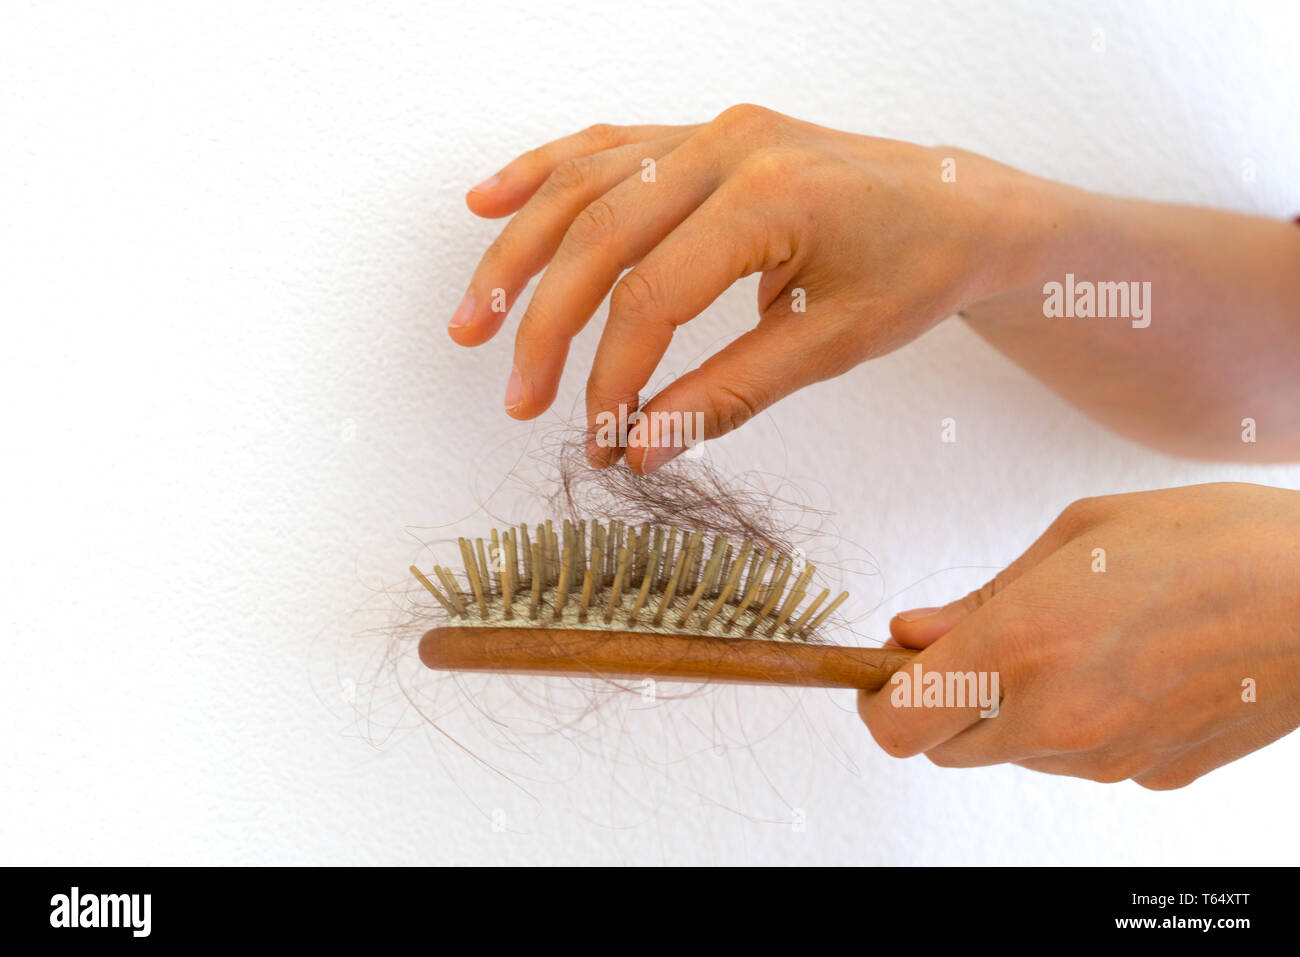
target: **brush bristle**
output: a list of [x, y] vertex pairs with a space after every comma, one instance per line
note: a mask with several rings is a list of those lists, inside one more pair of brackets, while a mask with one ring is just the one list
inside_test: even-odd
[[433, 580], [412, 566], [411, 571], [457, 625], [572, 628], [806, 641], [849, 596], [845, 591], [827, 605], [830, 592], [824, 588], [804, 606], [814, 567], [746, 539], [737, 548], [724, 534], [705, 539], [705, 533], [651, 525], [629, 526], [619, 520], [570, 522], [566, 519], [557, 533], [552, 521], [500, 531], [493, 529], [488, 539], [458, 539], [464, 570], [461, 579], [447, 566], [434, 566]]

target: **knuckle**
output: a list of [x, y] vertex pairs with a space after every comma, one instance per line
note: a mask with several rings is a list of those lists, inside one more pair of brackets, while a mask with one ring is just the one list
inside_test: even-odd
[[1140, 775], [1134, 779], [1141, 786], [1149, 790], [1158, 791], [1164, 791], [1181, 789], [1193, 783], [1199, 775], [1184, 770], [1173, 768], [1166, 768]]
[[1099, 783], [1111, 784], [1118, 783], [1133, 777], [1139, 773], [1150, 764], [1150, 758], [1146, 755], [1140, 755], [1106, 760], [1100, 763], [1088, 774], [1088, 778]]
[[771, 128], [776, 115], [773, 111], [751, 103], [742, 103], [731, 106], [718, 115], [710, 125], [723, 132], [732, 135], [752, 135], [760, 133]]
[[606, 123], [597, 123], [589, 126], [583, 130], [581, 135], [589, 144], [598, 148], [607, 148], [617, 144], [619, 140], [619, 127], [615, 125]]
[[1040, 643], [1044, 627], [1043, 619], [1032, 604], [1026, 601], [1024, 596], [1008, 591], [1013, 583], [1013, 576], [1004, 568], [983, 585], [960, 598], [957, 603], [968, 614], [975, 613], [998, 597], [997, 624], [998, 634], [1007, 647], [1015, 649], [1031, 647]]
[[621, 278], [613, 288], [610, 302], [611, 314], [623, 317], [632, 317], [653, 313], [660, 298], [654, 282], [642, 270], [634, 269]]
[[584, 248], [598, 247], [606, 243], [616, 228], [617, 216], [613, 207], [607, 200], [598, 199], [584, 207], [575, 218], [566, 237], [570, 243], [575, 243]]
[[525, 310], [516, 333], [516, 351], [526, 360], [532, 357], [548, 343], [555, 339], [554, 331], [557, 327], [544, 306], [538, 304], [534, 297]]
[[926, 752], [926, 758], [935, 766], [948, 769], [964, 767], [968, 764], [962, 761], [955, 753], [950, 750], [939, 748]]
[[1120, 771], [1114, 770], [1107, 764], [1078, 775], [1085, 779], [1101, 784], [1115, 784], [1127, 779], [1128, 775]]
[[989, 602], [1006, 587], [1006, 577], [1004, 572], [1000, 572], [978, 589], [972, 591], [961, 599], [963, 606], [972, 611], [981, 607]]
[[622, 388], [599, 370], [593, 367], [586, 386], [585, 395], [586, 406], [590, 417], [599, 412], [617, 408], [619, 404], [624, 404], [631, 410], [639, 409], [639, 393], [634, 390]]
[[508, 267], [511, 261], [513, 245], [508, 235], [509, 227], [497, 236], [485, 250], [481, 259], [481, 266], [493, 271], [497, 271]]
[[545, 189], [548, 195], [552, 196], [584, 191], [593, 180], [592, 161], [587, 157], [579, 157], [564, 161], [555, 167], [546, 180]]
[[553, 155], [548, 146], [537, 146], [526, 151], [519, 156], [517, 162], [534, 172], [550, 168], [553, 162]]
[[1070, 503], [1061, 513], [1056, 523], [1058, 530], [1068, 537], [1074, 537], [1094, 526], [1102, 519], [1106, 508], [1102, 497], [1085, 497]]
[[734, 430], [752, 419], [762, 409], [762, 403], [749, 389], [720, 383], [711, 391], [709, 399], [710, 406], [708, 413], [713, 422], [713, 436], [720, 436]]
[[758, 187], [781, 187], [789, 184], [804, 168], [804, 163], [795, 151], [787, 149], [764, 149], [747, 158], [744, 165], [743, 174], [751, 185]]
[[1078, 726], [1067, 723], [1051, 727], [1042, 736], [1044, 745], [1051, 751], [1061, 753], [1069, 753], [1087, 751], [1101, 743], [1100, 738], [1095, 736], [1087, 726]]
[[1130, 775], [1124, 762], [1117, 762], [1105, 761], [1090, 767], [1078, 775], [1084, 779], [1103, 784], [1115, 784], [1127, 779]]
[[911, 757], [917, 753], [917, 748], [913, 744], [903, 725], [898, 719], [896, 710], [892, 708], [886, 709], [874, 709], [869, 712], [866, 721], [869, 732], [880, 748], [892, 757], [899, 758]]

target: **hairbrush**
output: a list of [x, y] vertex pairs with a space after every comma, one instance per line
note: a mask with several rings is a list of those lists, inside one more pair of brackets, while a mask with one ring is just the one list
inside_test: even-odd
[[565, 519], [558, 534], [551, 520], [530, 528], [525, 524], [483, 538], [458, 540], [464, 567], [464, 587], [450, 568], [435, 565], [432, 580], [413, 565], [410, 571], [449, 615], [449, 623], [425, 632], [418, 648], [423, 664], [437, 670], [724, 682], [878, 689], [915, 655], [909, 650], [838, 646], [822, 641], [816, 631], [848, 597], [847, 591], [828, 602], [830, 591], [824, 588], [804, 606], [815, 569], [797, 555], [746, 538], [736, 547], [726, 535], [659, 526]]

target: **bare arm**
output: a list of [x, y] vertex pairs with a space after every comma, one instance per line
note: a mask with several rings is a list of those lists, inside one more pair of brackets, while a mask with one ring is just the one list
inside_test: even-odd
[[[1086, 413], [1116, 431], [1161, 450], [1185, 456], [1235, 460], [1270, 461], [1300, 459], [1300, 225], [1216, 210], [1106, 197], [1042, 181], [1034, 188], [1045, 196], [1033, 221], [1041, 252], [1029, 258], [1020, 288], [967, 307], [962, 316], [986, 340]], [[1087, 284], [1137, 282], [1147, 295], [1144, 318], [1130, 323], [1122, 318], [1045, 318], [1046, 283], [1065, 284], [1067, 274], [1073, 274], [1075, 290], [1087, 294]], [[1243, 442], [1244, 419], [1254, 420], [1256, 443]]]

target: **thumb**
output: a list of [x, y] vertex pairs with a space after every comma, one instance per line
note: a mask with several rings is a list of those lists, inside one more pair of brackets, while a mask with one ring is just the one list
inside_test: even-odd
[[996, 594], [1010, 583], [1009, 567], [980, 588], [946, 605], [908, 610], [898, 613], [890, 622], [891, 639], [903, 648], [924, 649], [948, 632], [974, 611], [989, 601]]
[[922, 650], [950, 631], [974, 611], [986, 604], [1023, 574], [1037, 565], [1071, 539], [1078, 530], [1079, 522], [1074, 519], [1080, 509], [1073, 507], [1065, 512], [1018, 558], [983, 586], [956, 600], [942, 606], [914, 609], [901, 612], [890, 621], [891, 645]]
[[[693, 439], [712, 439], [727, 434], [790, 393], [825, 378], [821, 339], [805, 340], [798, 330], [779, 323], [762, 322], [755, 328], [745, 333], [696, 368], [671, 383], [643, 406], [641, 412], [652, 420], [659, 415], [667, 422], [699, 422], [703, 435], [696, 434]], [[686, 449], [684, 438], [675, 428], [668, 440], [641, 444], [629, 437], [627, 456], [629, 465], [642, 474], [652, 472]]]

